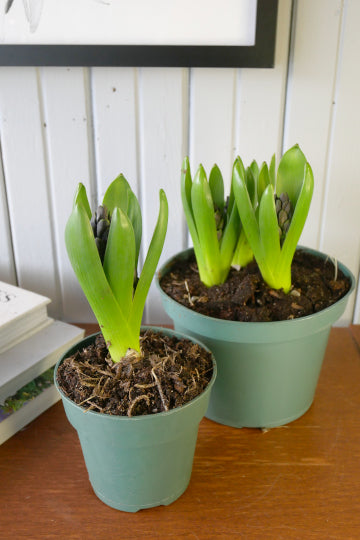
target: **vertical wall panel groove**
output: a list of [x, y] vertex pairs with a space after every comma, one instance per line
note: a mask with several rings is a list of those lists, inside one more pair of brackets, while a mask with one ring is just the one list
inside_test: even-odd
[[91, 196], [89, 203], [92, 209], [98, 204], [99, 197], [97, 180], [96, 169], [95, 137], [94, 115], [93, 98], [93, 93], [91, 72], [91, 68], [87, 67], [83, 69], [84, 83], [85, 111], [87, 120], [86, 124], [87, 130], [87, 134], [89, 153], [88, 151], [89, 171], [89, 181]]
[[[186, 69], [176, 68], [172, 69], [160, 68], [156, 69], [142, 68], [141, 73], [140, 101], [141, 165], [142, 197], [142, 206], [144, 227], [143, 236], [143, 255], [148, 248], [157, 217], [159, 206], [159, 189], [163, 188], [167, 195], [169, 206], [169, 223], [163, 253], [159, 264], [175, 252], [182, 249], [182, 209], [179, 194], [179, 180], [187, 129], [184, 112], [188, 106], [184, 89], [184, 77], [187, 85], [188, 73]], [[145, 321], [161, 322], [165, 316], [157, 293], [152, 285], [149, 296]], [[151, 305], [151, 318], [149, 309]]]
[[322, 202], [325, 190], [328, 144], [332, 113], [333, 94], [336, 76], [338, 43], [341, 23], [341, 0], [302, 0], [295, 3], [295, 25], [292, 46], [287, 95], [285, 122], [284, 149], [288, 148], [294, 144], [299, 143], [312, 167], [315, 179], [315, 188], [309, 216], [300, 243], [316, 248], [320, 247], [320, 232], [322, 209]]
[[[12, 240], [11, 228], [8, 205], [3, 163], [1, 139], [1, 128], [0, 131], [0, 280], [9, 283], [16, 285], [17, 280]], [[0, 127], [1, 125], [1, 118], [0, 120]]]
[[236, 69], [226, 69], [194, 68], [192, 71], [190, 96], [191, 102], [190, 133], [190, 163], [193, 176], [201, 162], [208, 176], [212, 167], [216, 163], [222, 172], [227, 189], [229, 189], [233, 156], [232, 145], [232, 132], [234, 109], [234, 78], [236, 73]]
[[[182, 88], [183, 96], [183, 106], [182, 110], [183, 114], [183, 130], [182, 153], [183, 151], [182, 159], [190, 155], [190, 99], [191, 77], [191, 68], [187, 68], [184, 72], [183, 77], [183, 84]], [[181, 203], [181, 220], [179, 228], [182, 234], [182, 240], [181, 249], [187, 249], [189, 244], [188, 243], [189, 233]], [[178, 195], [180, 199], [180, 172], [178, 172]], [[181, 161], [180, 168], [182, 163]]]
[[53, 251], [53, 261], [54, 283], [57, 293], [57, 304], [49, 307], [49, 312], [53, 314], [54, 317], [62, 316], [63, 310], [62, 295], [60, 294], [61, 288], [59, 265], [59, 251], [56, 239], [55, 230], [55, 223], [54, 216], [55, 202], [52, 196], [51, 189], [50, 180], [49, 151], [46, 134], [46, 125], [44, 107], [44, 99], [42, 89], [40, 70], [36, 69], [37, 88], [39, 99], [39, 111], [43, 149], [45, 175], [46, 183], [46, 190], [47, 202], [51, 218], [48, 225], [51, 238], [51, 242]]
[[89, 165], [89, 157], [91, 149], [88, 139], [85, 78], [82, 68], [44, 68], [41, 72], [41, 79], [44, 102], [44, 113], [45, 117], [47, 145], [49, 154], [49, 173], [52, 199], [54, 206], [55, 234], [59, 264], [61, 287], [64, 308], [62, 316], [68, 321], [94, 320], [93, 316], [87, 301], [81, 290], [67, 257], [64, 239], [65, 226], [71, 211], [74, 194], [78, 183], [82, 182], [86, 187], [91, 201], [93, 197], [91, 190], [91, 173]]
[[283, 117], [286, 88], [287, 65], [288, 59], [292, 2], [288, 0], [280, 0], [278, 12], [275, 63], [274, 69], [240, 69], [240, 86], [238, 96], [239, 101], [237, 108], [239, 115], [237, 119], [238, 127], [236, 145], [236, 150], [243, 159], [245, 164], [249, 164], [254, 159], [261, 163], [263, 161], [269, 161], [274, 153], [279, 157], [282, 150], [283, 128]]
[[132, 68], [92, 68], [91, 78], [92, 82], [92, 102], [94, 121], [94, 138], [96, 173], [98, 188], [98, 200], [101, 200], [109, 183], [120, 173], [124, 174], [134, 191], [138, 194], [139, 188], [137, 156], [137, 133], [136, 70]]
[[325, 224], [326, 220], [326, 210], [328, 198], [331, 191], [331, 159], [334, 140], [336, 133], [336, 106], [339, 90], [339, 78], [341, 70], [341, 62], [343, 51], [344, 27], [345, 20], [344, 11], [344, 0], [343, 0], [338, 6], [339, 22], [337, 40], [337, 48], [334, 62], [335, 68], [335, 75], [333, 85], [331, 108], [329, 116], [329, 126], [327, 140], [325, 167], [324, 184], [321, 196], [321, 212], [319, 213], [321, 217], [318, 246], [322, 246], [327, 233]]
[[37, 77], [35, 68], [15, 69], [7, 68], [0, 70], [0, 102], [2, 145], [6, 183], [15, 261], [19, 285], [50, 297], [53, 301], [48, 311], [52, 314], [58, 311], [58, 291], [54, 274], [54, 252], [49, 224], [52, 218], [48, 203], [47, 185]]
[[[138, 273], [141, 272], [143, 262], [145, 261], [146, 251], [144, 244], [144, 229], [145, 225], [144, 218], [145, 213], [144, 209], [146, 204], [145, 200], [144, 183], [145, 182], [144, 178], [145, 174], [144, 167], [144, 141], [142, 133], [145, 119], [144, 121], [143, 76], [143, 68], [137, 68], [137, 100], [136, 105], [137, 117], [136, 130], [137, 136], [138, 180], [138, 199], [140, 204], [142, 215], [142, 236], [141, 243], [138, 266]], [[143, 317], [143, 323], [150, 322], [151, 309], [148, 301], [145, 306]]]
[[[349, 0], [346, 4], [346, 10], [344, 20], [344, 29], [341, 43], [337, 76], [335, 112], [333, 120], [332, 133], [332, 143], [329, 156], [328, 187], [324, 206], [323, 227], [324, 232], [321, 244], [322, 249], [346, 264], [353, 272], [356, 277], [359, 273], [360, 245], [359, 183], [357, 175], [357, 158], [359, 150], [359, 143], [358, 136], [353, 131], [353, 126], [360, 126], [360, 110], [357, 103], [360, 92], [360, 72], [358, 60], [358, 52], [360, 48], [360, 36], [358, 30], [358, 22], [360, 18], [360, 3], [356, 0]], [[355, 300], [354, 294], [343, 318], [344, 323], [352, 320]]]
[[289, 82], [292, 77], [293, 58], [294, 52], [294, 37], [296, 33], [296, 26], [297, 0], [291, 0], [291, 3], [289, 21], [288, 46], [287, 54], [285, 82], [285, 86], [282, 115], [282, 122], [281, 145], [281, 156], [287, 149], [285, 145], [286, 131], [286, 114], [290, 91], [289, 88]]
[[[135, 140], [136, 162], [137, 193], [138, 199], [141, 205], [142, 203], [141, 180], [140, 181], [141, 173], [141, 159], [140, 152], [141, 130], [140, 110], [141, 106], [140, 93], [140, 69], [136, 68], [134, 71], [134, 84], [135, 106]], [[139, 255], [139, 262], [140, 268], [143, 263], [143, 256], [141, 252]]]

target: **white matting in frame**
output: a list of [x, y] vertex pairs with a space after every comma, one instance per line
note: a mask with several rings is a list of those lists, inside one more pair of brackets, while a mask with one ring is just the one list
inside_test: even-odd
[[255, 44], [257, 0], [11, 0], [0, 0], [0, 44], [85, 45], [154, 45], [250, 46]]

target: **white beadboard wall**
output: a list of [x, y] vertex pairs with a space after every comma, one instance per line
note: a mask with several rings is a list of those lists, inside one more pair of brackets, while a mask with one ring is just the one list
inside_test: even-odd
[[[87, 186], [93, 207], [100, 201], [109, 182], [120, 172], [124, 173], [140, 200], [144, 222], [143, 248], [148, 246], [157, 217], [159, 188], [164, 188], [169, 200], [170, 220], [162, 261], [188, 245], [188, 238], [179, 195], [179, 178], [182, 159], [188, 153], [193, 171], [201, 161], [208, 171], [215, 161], [222, 170], [229, 186], [232, 162], [238, 153], [247, 164], [253, 159], [268, 160], [275, 151], [278, 157], [295, 142], [300, 144], [313, 168], [316, 186], [312, 206], [301, 244], [320, 249], [344, 262], [358, 279], [360, 263], [360, 243], [359, 182], [356, 164], [360, 149], [360, 106], [360, 70], [358, 61], [360, 2], [355, 0], [279, 0], [279, 9], [275, 69], [89, 68], [0, 68], [0, 279], [49, 296], [52, 300], [50, 315], [68, 321], [95, 321], [74, 276], [67, 258], [63, 237], [76, 186], [80, 180]], [[145, 322], [167, 323], [156, 289], [152, 287], [146, 309]], [[360, 292], [357, 288], [339, 324], [360, 323]]]

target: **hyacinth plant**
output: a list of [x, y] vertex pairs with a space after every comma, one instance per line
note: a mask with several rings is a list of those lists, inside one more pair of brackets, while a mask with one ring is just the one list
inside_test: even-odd
[[246, 178], [246, 172], [241, 159], [237, 158], [233, 171], [232, 183], [236, 202], [246, 236], [264, 280], [272, 289], [283, 289], [287, 294], [291, 288], [291, 265], [308, 213], [312, 197], [314, 182], [312, 170], [299, 146], [295, 145], [282, 156], [276, 174], [275, 157], [274, 155], [269, 166], [265, 163], [259, 168], [253, 164], [253, 170], [257, 170], [257, 196], [258, 204], [254, 207], [251, 194], [248, 190]]
[[[201, 281], [208, 287], [224, 283], [232, 266], [239, 267], [247, 264], [252, 259], [253, 255], [242, 230], [239, 216], [232, 188], [229, 196], [225, 200], [224, 191], [224, 181], [219, 167], [214, 164], [208, 179], [201, 163], [193, 179], [192, 179], [188, 156], [183, 160], [181, 175], [181, 197], [186, 220], [193, 243], [194, 251]], [[250, 195], [254, 192], [253, 177], [247, 169], [246, 181]]]
[[140, 327], [146, 299], [162, 250], [166, 234], [168, 218], [168, 204], [164, 191], [160, 190], [160, 206], [158, 218], [141, 273], [138, 279], [137, 268], [142, 232], [142, 219], [140, 207], [137, 199], [123, 175], [119, 175], [108, 187], [102, 202], [93, 217], [84, 185], [79, 183], [74, 199], [73, 208], [65, 229], [65, 242], [71, 265], [98, 322], [113, 362], [120, 362], [126, 355], [140, 356]]

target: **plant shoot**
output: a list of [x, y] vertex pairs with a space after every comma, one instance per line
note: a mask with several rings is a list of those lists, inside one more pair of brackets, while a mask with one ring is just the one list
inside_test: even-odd
[[79, 183], [74, 199], [73, 208], [65, 229], [65, 242], [71, 265], [98, 322], [113, 361], [118, 362], [128, 354], [140, 355], [140, 327], [146, 299], [162, 250], [166, 234], [168, 218], [168, 206], [165, 192], [160, 189], [160, 207], [157, 221], [140, 277], [136, 275], [142, 232], [142, 219], [140, 207], [137, 199], [123, 175], [119, 175], [110, 185], [105, 194], [102, 204], [92, 216], [84, 184]]

